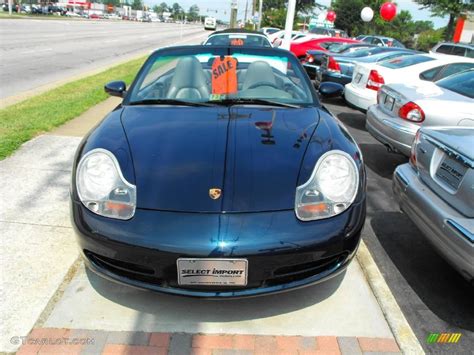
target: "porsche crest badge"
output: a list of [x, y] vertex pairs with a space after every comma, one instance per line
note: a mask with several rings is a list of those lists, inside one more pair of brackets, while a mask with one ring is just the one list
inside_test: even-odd
[[214, 200], [216, 200], [220, 198], [222, 191], [221, 193], [221, 189], [217, 188], [213, 188], [209, 189], [209, 197]]

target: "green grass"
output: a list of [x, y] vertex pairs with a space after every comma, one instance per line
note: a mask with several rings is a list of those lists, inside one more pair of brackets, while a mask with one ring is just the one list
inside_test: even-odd
[[129, 85], [146, 58], [140, 58], [117, 66], [100, 73], [61, 86], [34, 97], [0, 110], [0, 160], [10, 155], [23, 143], [41, 133], [47, 132], [78, 116], [93, 106], [105, 100], [108, 96], [103, 89], [104, 84], [113, 80], [123, 80]]

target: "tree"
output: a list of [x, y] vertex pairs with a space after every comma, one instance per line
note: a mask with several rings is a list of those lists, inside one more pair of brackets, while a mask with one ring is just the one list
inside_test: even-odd
[[[264, 0], [262, 8], [262, 26], [271, 26], [281, 28], [283, 28], [285, 24], [287, 10], [288, 0]], [[307, 14], [312, 12], [316, 8], [324, 8], [326, 7], [318, 3], [314, 0], [296, 0], [296, 6], [295, 11], [296, 15], [301, 14]]]
[[345, 30], [350, 36], [353, 36], [364, 32], [365, 28], [364, 24], [360, 17], [360, 13], [362, 9], [366, 6], [364, 0], [337, 0], [333, 2], [333, 9], [337, 15], [335, 23], [335, 27]]
[[442, 41], [444, 34], [444, 28], [443, 28], [435, 30], [431, 29], [423, 32], [419, 34], [419, 35], [416, 42], [416, 49], [421, 51], [425, 51], [428, 52], [433, 46], [441, 41]]
[[171, 8], [171, 10], [173, 14], [173, 18], [177, 18], [179, 14], [184, 12], [182, 8], [178, 3], [174, 3]]
[[189, 21], [195, 21], [199, 19], [199, 14], [200, 10], [198, 6], [196, 5], [192, 5], [189, 9], [187, 16]]
[[132, 9], [137, 10], [142, 10], [143, 8], [143, 4], [141, 0], [133, 0], [132, 5], [131, 4]]
[[455, 20], [461, 15], [469, 11], [474, 11], [474, 4], [472, 1], [454, 0], [416, 0], [414, 1], [421, 5], [421, 9], [428, 8], [432, 12], [432, 16], [441, 17], [448, 15], [449, 19], [447, 27], [445, 33], [445, 40], [451, 40], [453, 36]]
[[162, 2], [162, 3], [153, 7], [153, 11], [157, 13], [158, 14], [160, 14], [164, 12], [168, 11], [168, 5], [164, 2]]

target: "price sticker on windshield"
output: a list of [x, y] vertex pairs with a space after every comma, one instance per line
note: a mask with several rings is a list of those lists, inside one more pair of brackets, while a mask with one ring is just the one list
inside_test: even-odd
[[237, 92], [237, 60], [231, 56], [223, 56], [215, 58], [211, 68], [212, 72], [212, 94], [221, 95], [233, 94]]

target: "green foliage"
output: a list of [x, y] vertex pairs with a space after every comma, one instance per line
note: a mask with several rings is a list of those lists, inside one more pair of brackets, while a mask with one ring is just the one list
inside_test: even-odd
[[0, 160], [9, 155], [23, 143], [41, 133], [46, 132], [78, 116], [93, 106], [109, 97], [103, 90], [104, 83], [114, 80], [123, 80], [129, 85], [146, 58], [141, 58], [117, 66], [100, 73], [69, 83], [19, 103], [0, 110]]
[[171, 8], [171, 12], [173, 13], [173, 17], [176, 18], [177, 18], [178, 15], [184, 12], [184, 10], [182, 8], [179, 4], [180, 3], [174, 3]]
[[[337, 16], [335, 23], [336, 27], [347, 31], [350, 36], [356, 36], [362, 34], [366, 34], [381, 35], [395, 38], [409, 47], [413, 47], [415, 34], [433, 29], [433, 23], [430, 21], [413, 21], [411, 14], [405, 10], [400, 11], [393, 21], [388, 22], [382, 19], [379, 13], [379, 9], [384, 0], [334, 0], [332, 8], [336, 12]], [[360, 17], [361, 10], [367, 6], [371, 7], [374, 12], [374, 17], [370, 23], [364, 23]]]
[[453, 36], [455, 20], [462, 14], [468, 11], [474, 11], [474, 2], [470, 1], [456, 0], [416, 0], [414, 1], [421, 5], [421, 8], [427, 8], [431, 11], [433, 16], [443, 17], [447, 15], [449, 16], [449, 20], [444, 36], [444, 40], [451, 40]]
[[153, 11], [157, 13], [158, 14], [162, 14], [164, 12], [168, 11], [169, 7], [168, 6], [165, 2], [162, 2], [162, 3], [153, 7]]
[[132, 4], [131, 5], [132, 9], [137, 10], [143, 10], [143, 2], [140, 0], [133, 0]]
[[274, 8], [276, 9], [270, 9], [264, 12], [263, 11], [262, 20], [262, 25], [263, 27], [267, 26], [280, 28], [284, 28], [285, 24], [287, 11], [286, 8], [278, 9]]
[[435, 44], [439, 43], [443, 39], [444, 35], [444, 28], [440, 29], [434, 30], [429, 30], [421, 32], [418, 37], [416, 43], [416, 49], [422, 51], [428, 52]]
[[199, 19], [200, 17], [199, 13], [200, 11], [199, 7], [195, 4], [189, 8], [187, 15], [188, 22], [189, 21], [195, 21]]
[[[286, 19], [287, 9], [288, 0], [264, 0], [262, 8], [263, 9], [262, 20], [262, 26], [268, 26], [282, 28], [284, 27]], [[315, 8], [324, 8], [326, 7], [318, 3], [314, 0], [296, 0], [296, 15], [301, 14], [308, 14], [312, 12]], [[295, 28], [296, 26], [296, 20], [295, 22]]]

